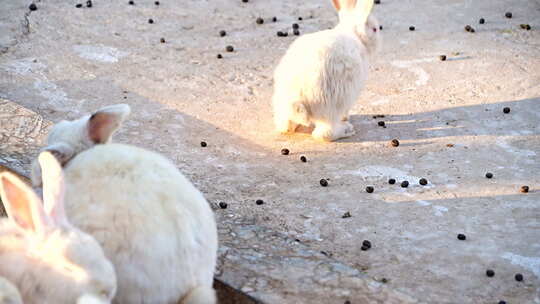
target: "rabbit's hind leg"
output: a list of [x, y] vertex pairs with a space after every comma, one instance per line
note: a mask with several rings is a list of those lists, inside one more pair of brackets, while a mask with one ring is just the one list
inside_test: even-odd
[[343, 138], [349, 137], [354, 135], [355, 133], [353, 125], [348, 122], [339, 121], [335, 123], [331, 124], [324, 122], [315, 122], [315, 128], [312, 133], [313, 138], [323, 141], [334, 141]]

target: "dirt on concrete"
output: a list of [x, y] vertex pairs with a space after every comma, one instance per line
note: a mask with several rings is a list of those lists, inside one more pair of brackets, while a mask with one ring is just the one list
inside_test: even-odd
[[[3, 49], [0, 59], [0, 97], [11, 100], [50, 121], [75, 118], [108, 104], [129, 103], [133, 113], [115, 140], [138, 145], [168, 155], [214, 205], [220, 229], [220, 265], [250, 268], [250, 277], [230, 276], [243, 291], [270, 303], [299, 303], [299, 298], [322, 303], [339, 303], [360, 298], [358, 288], [340, 286], [329, 273], [305, 262], [322, 251], [349, 273], [354, 270], [391, 289], [427, 303], [540, 303], [540, 22], [540, 2], [536, 0], [511, 1], [411, 1], [383, 0], [374, 11], [383, 26], [383, 48], [373, 61], [367, 86], [351, 114], [356, 136], [333, 143], [317, 143], [305, 134], [286, 136], [273, 133], [271, 107], [272, 71], [294, 37], [291, 25], [298, 22], [302, 34], [333, 27], [337, 19], [329, 0], [294, 1], [161, 0], [159, 7], [152, 1], [93, 1], [93, 8], [75, 8], [76, 2], [53, 0], [37, 2], [38, 11], [28, 12], [28, 2], [5, 0], [0, 9], [0, 35]], [[289, 271], [283, 279], [269, 270], [280, 263], [300, 273], [305, 264], [312, 278]], [[280, 242], [265, 244], [273, 232], [280, 236]], [[373, 246], [369, 251], [361, 251], [363, 240], [370, 240]], [[325, 286], [322, 295], [306, 286]], [[277, 37], [276, 31], [288, 30], [289, 37]], [[227, 210], [216, 207], [219, 201], [228, 202]], [[530, 186], [529, 194], [519, 192], [522, 185]], [[322, 188], [318, 181], [328, 178], [329, 186]], [[398, 148], [388, 144], [394, 138], [401, 142]], [[430, 181], [426, 187], [418, 184], [420, 177]], [[525, 279], [518, 283], [513, 277], [521, 272]], [[303, 254], [302, 264], [289, 257]], [[495, 277], [486, 277], [487, 268], [495, 270]], [[291, 155], [281, 156], [280, 149], [289, 148]], [[403, 179], [411, 182], [408, 188], [399, 187]], [[457, 239], [458, 232], [468, 236], [464, 242]], [[476, 29], [474, 33], [463, 30], [467, 24]], [[234, 53], [225, 52], [226, 45], [234, 46]], [[374, 193], [366, 193], [365, 186], [374, 186]], [[265, 18], [262, 26], [255, 22], [257, 17]], [[530, 24], [531, 30], [522, 29], [519, 24]], [[399, 182], [390, 186], [387, 179], [394, 178]], [[242, 258], [230, 258], [243, 249]], [[11, 146], [0, 149], [2, 158]], [[378, 121], [385, 121], [386, 128], [377, 126]], [[301, 155], [308, 157], [306, 164], [299, 160]], [[491, 179], [484, 178], [487, 172], [494, 173]], [[351, 218], [341, 218], [348, 211]], [[256, 205], [257, 198], [266, 203]]]

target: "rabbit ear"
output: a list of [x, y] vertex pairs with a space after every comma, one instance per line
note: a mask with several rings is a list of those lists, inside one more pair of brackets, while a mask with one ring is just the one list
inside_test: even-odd
[[45, 227], [50, 224], [49, 220], [44, 211], [41, 200], [36, 195], [30, 187], [13, 174], [9, 172], [0, 173], [0, 194], [9, 219], [18, 227], [27, 232], [39, 233], [44, 231]]
[[357, 1], [358, 0], [332, 0], [335, 8], [338, 12], [342, 10], [351, 11], [356, 7]]
[[53, 155], [52, 153], [47, 151], [40, 153], [38, 159], [41, 167], [43, 186], [43, 194], [44, 208], [47, 215], [57, 224], [67, 224], [67, 219], [64, 208], [64, 201], [65, 185], [61, 165]]
[[360, 15], [361, 15], [361, 19], [363, 22], [367, 22], [367, 20], [372, 10], [374, 5], [374, 1], [372, 0], [361, 0], [361, 3], [358, 3], [356, 10], [359, 11]]
[[119, 105], [108, 106], [99, 110], [90, 117], [87, 124], [88, 134], [89, 137], [94, 143], [99, 144], [107, 143], [110, 139], [113, 133], [118, 129], [121, 124], [130, 113], [130, 107], [126, 104], [117, 104]]

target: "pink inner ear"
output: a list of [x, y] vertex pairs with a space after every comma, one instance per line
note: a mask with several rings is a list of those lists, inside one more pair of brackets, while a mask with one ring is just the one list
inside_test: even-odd
[[117, 122], [114, 115], [110, 114], [102, 113], [96, 113], [90, 117], [88, 124], [88, 134], [90, 138], [94, 143], [99, 144], [106, 143], [109, 139], [113, 131], [118, 127]]

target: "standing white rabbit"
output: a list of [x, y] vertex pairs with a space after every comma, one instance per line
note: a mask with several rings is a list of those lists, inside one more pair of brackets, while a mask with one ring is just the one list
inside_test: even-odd
[[339, 23], [335, 28], [302, 36], [292, 43], [276, 69], [274, 75], [274, 87], [273, 104], [275, 127], [281, 133], [294, 132], [299, 125], [310, 127], [314, 125], [312, 136], [317, 140], [332, 141], [354, 135], [354, 127], [348, 121], [348, 113], [359, 97], [368, 75], [369, 57], [378, 49], [379, 39], [379, 25], [375, 17], [370, 15], [373, 5], [373, 0], [333, 0], [334, 5], [339, 14]]
[[[119, 104], [104, 107], [92, 114], [84, 116], [76, 120], [70, 121], [62, 121], [54, 125], [48, 135], [47, 142], [47, 146], [41, 151], [48, 151], [52, 153], [63, 166], [71, 159], [81, 152], [98, 144], [105, 144], [110, 142], [113, 134], [120, 126], [130, 113], [130, 107], [125, 104]], [[37, 187], [41, 185], [41, 173], [39, 164], [35, 160], [32, 164], [31, 177], [33, 186]]]
[[0, 173], [0, 193], [8, 218], [0, 220], [0, 275], [6, 278], [17, 287], [25, 304], [71, 304], [110, 303], [116, 292], [116, 279], [113, 266], [106, 258], [103, 251], [95, 239], [71, 225], [64, 212], [64, 184], [61, 166], [51, 154], [43, 151], [38, 158], [43, 171], [43, 203], [26, 184], [14, 175], [8, 172]]
[[74, 224], [95, 237], [103, 247], [107, 257], [113, 262], [118, 280], [118, 291], [113, 303], [144, 304], [175, 304], [179, 302], [187, 304], [215, 304], [215, 294], [212, 286], [217, 252], [217, 230], [213, 213], [204, 197], [179, 171], [174, 164], [159, 154], [131, 146], [111, 143], [104, 145], [97, 145], [77, 155], [65, 166], [66, 186], [66, 210]]
[[23, 304], [22, 300], [17, 288], [6, 279], [2, 277], [0, 277], [0, 304]]

